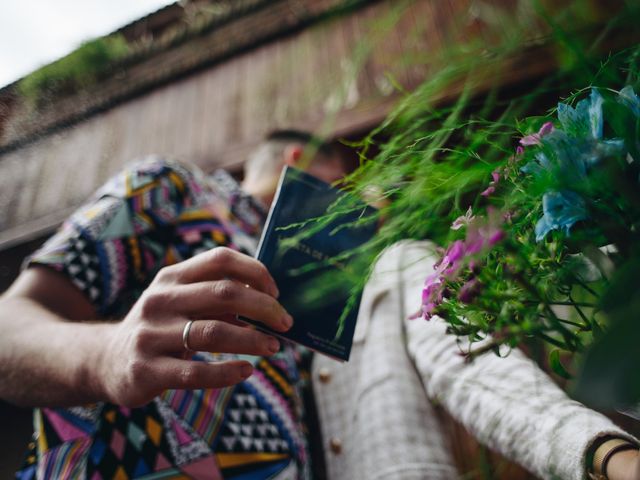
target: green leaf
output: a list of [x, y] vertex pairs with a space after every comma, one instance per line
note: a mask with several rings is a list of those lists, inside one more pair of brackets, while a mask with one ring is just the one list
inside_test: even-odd
[[571, 379], [574, 377], [565, 369], [560, 360], [560, 349], [552, 349], [549, 355], [549, 360], [550, 366], [554, 373], [555, 373], [561, 377], [567, 379]]
[[638, 347], [640, 343], [640, 297], [636, 297], [633, 301], [620, 307], [610, 316], [612, 325], [608, 332], [589, 350], [585, 356], [581, 371], [574, 392], [576, 397], [584, 403], [600, 408], [622, 408], [637, 403], [640, 399], [640, 351]]
[[627, 305], [640, 293], [640, 286], [638, 286], [638, 272], [640, 272], [640, 258], [636, 257], [631, 259], [621, 267], [617, 269], [612, 278], [610, 287], [602, 298], [601, 305], [602, 309], [609, 313], [611, 313], [622, 306]]
[[604, 332], [602, 328], [596, 319], [592, 319], [591, 326], [593, 334], [594, 339], [597, 340], [603, 337], [604, 336]]

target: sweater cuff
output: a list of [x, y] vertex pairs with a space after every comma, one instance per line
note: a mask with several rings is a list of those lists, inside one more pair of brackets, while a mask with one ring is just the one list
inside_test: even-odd
[[624, 439], [636, 445], [640, 445], [638, 440], [621, 429], [605, 416], [584, 408], [582, 412], [571, 415], [567, 418], [565, 425], [557, 430], [553, 443], [554, 447], [551, 452], [550, 464], [555, 471], [550, 472], [549, 478], [558, 478], [576, 480], [589, 479], [588, 473], [591, 468], [588, 459], [592, 446], [602, 437], [611, 436]]

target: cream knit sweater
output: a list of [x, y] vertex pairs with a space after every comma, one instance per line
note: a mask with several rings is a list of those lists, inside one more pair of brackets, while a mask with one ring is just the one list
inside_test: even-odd
[[592, 441], [601, 435], [614, 434], [635, 441], [605, 417], [572, 400], [529, 359], [516, 349], [503, 359], [490, 352], [467, 364], [459, 353], [464, 346], [445, 332], [446, 326], [442, 320], [408, 320], [409, 316], [419, 309], [423, 279], [431, 272], [436, 258], [433, 245], [427, 242], [402, 242], [386, 250], [377, 263], [374, 273], [363, 294], [350, 363], [342, 364], [318, 355], [314, 359], [312, 378], [325, 448], [327, 471], [330, 479], [452, 479], [458, 476], [431, 402], [438, 402], [484, 444], [517, 462], [542, 479], [586, 479], [585, 454]]

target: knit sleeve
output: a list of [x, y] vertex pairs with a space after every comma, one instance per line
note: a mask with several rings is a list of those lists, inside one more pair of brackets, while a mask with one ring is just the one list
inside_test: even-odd
[[[604, 416], [571, 399], [531, 360], [515, 349], [503, 358], [489, 352], [468, 363], [461, 354], [465, 347], [455, 336], [446, 333], [446, 324], [442, 319], [434, 318], [429, 321], [420, 319], [410, 320], [405, 316], [408, 350], [421, 376], [429, 397], [442, 405], [481, 442], [520, 464], [541, 478], [576, 480], [586, 478], [586, 452], [597, 438], [604, 435], [617, 435], [638, 443]], [[399, 278], [404, 292], [404, 302], [408, 315], [419, 310], [423, 280], [432, 270], [436, 257], [433, 245], [425, 242], [405, 242], [387, 253], [394, 256], [400, 272]]]

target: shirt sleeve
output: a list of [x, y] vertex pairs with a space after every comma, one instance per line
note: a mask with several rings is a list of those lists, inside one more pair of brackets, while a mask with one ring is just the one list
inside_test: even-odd
[[183, 210], [198, 201], [199, 188], [195, 174], [181, 165], [153, 157], [129, 167], [109, 180], [89, 201], [70, 216], [53, 236], [26, 261], [26, 266], [45, 265], [65, 274], [86, 296], [101, 316], [115, 316], [124, 314], [148, 284], [159, 269], [169, 261], [176, 221]]
[[512, 350], [505, 358], [489, 353], [480, 356], [468, 363], [460, 353], [466, 346], [453, 335], [447, 334], [447, 324], [436, 316], [429, 321], [407, 319], [411, 314], [419, 310], [421, 289], [426, 275], [432, 271], [436, 257], [433, 245], [427, 242], [403, 242], [386, 251], [375, 269], [380, 272], [392, 270], [398, 272], [393, 288], [400, 288], [407, 311], [402, 312], [405, 323], [408, 351], [421, 377], [428, 396], [442, 405], [481, 442], [520, 464], [539, 477], [546, 479], [558, 478], [576, 480], [586, 478], [586, 452], [598, 437], [609, 435], [625, 438], [637, 444], [636, 440], [618, 427], [606, 417], [570, 398], [531, 360], [518, 350]]

